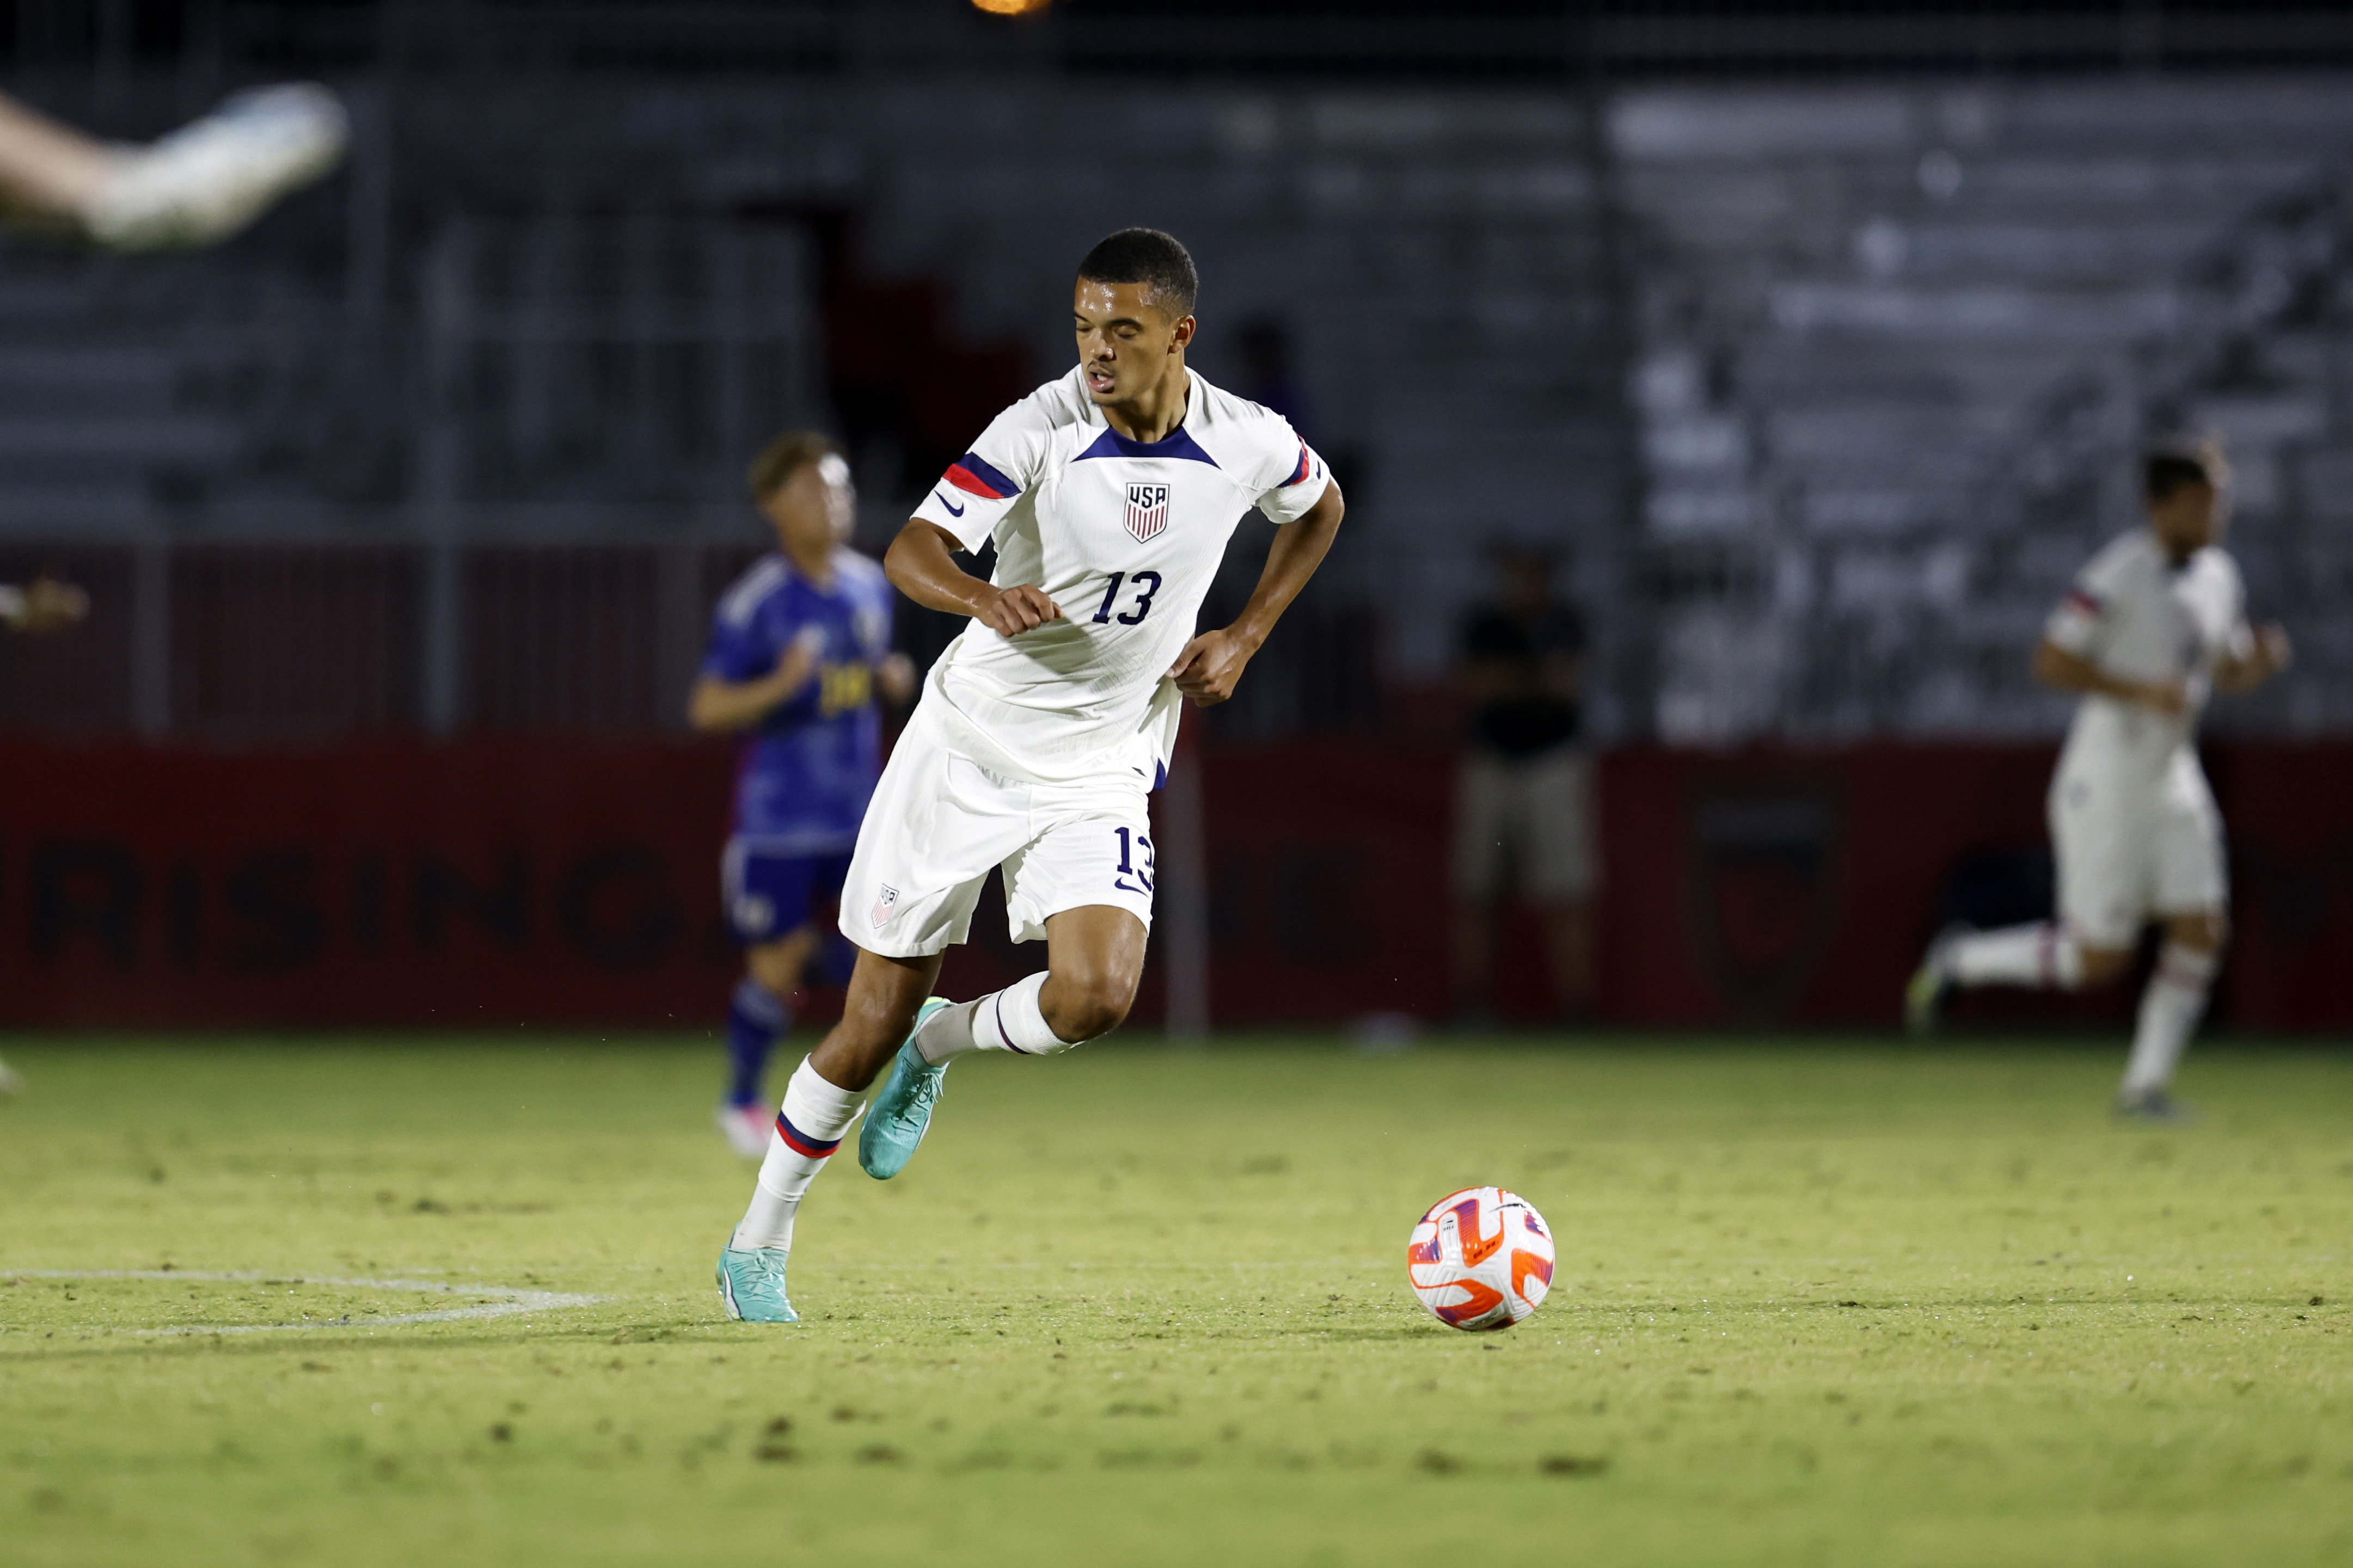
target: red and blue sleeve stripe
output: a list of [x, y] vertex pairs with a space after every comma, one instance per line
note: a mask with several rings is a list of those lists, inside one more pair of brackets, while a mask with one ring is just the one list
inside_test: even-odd
[[1018, 488], [1006, 476], [975, 454], [969, 452], [946, 469], [944, 477], [945, 481], [966, 492], [992, 500], [1008, 500], [1018, 494]]
[[828, 1141], [813, 1138], [793, 1126], [780, 1110], [776, 1123], [777, 1133], [794, 1152], [807, 1158], [818, 1159], [829, 1157], [839, 1146], [841, 1139], [838, 1138]]
[[2081, 587], [2069, 588], [2062, 601], [2064, 607], [2095, 618], [2103, 616], [2105, 608], [2100, 600]]
[[1309, 449], [1303, 440], [1300, 446], [1298, 463], [1292, 476], [1276, 488], [1288, 488], [1303, 482], [1307, 479], [1313, 466]]

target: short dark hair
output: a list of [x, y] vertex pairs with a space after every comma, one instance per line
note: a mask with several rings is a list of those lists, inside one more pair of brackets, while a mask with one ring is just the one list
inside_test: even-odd
[[1152, 302], [1167, 311], [1172, 321], [1191, 314], [1198, 294], [1199, 276], [1186, 247], [1166, 233], [1145, 226], [1119, 230], [1098, 242], [1080, 263], [1077, 275], [1080, 279], [1103, 283], [1141, 283], [1147, 286]]
[[799, 468], [839, 452], [832, 438], [816, 431], [796, 430], [778, 435], [764, 447], [747, 469], [747, 480], [753, 500], [762, 501], [790, 481]]
[[2143, 481], [2145, 499], [2151, 503], [2163, 502], [2179, 491], [2194, 485], [2214, 486], [2214, 477], [2203, 456], [2195, 456], [2178, 450], [2151, 451], [2144, 459]]

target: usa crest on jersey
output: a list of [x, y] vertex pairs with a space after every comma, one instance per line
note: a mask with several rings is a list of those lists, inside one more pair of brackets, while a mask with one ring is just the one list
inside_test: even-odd
[[1168, 520], [1169, 486], [1165, 483], [1129, 483], [1126, 488], [1125, 528], [1138, 542], [1148, 542], [1165, 530]]

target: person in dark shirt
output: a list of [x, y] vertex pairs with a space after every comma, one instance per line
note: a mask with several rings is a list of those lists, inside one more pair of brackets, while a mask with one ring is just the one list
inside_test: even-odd
[[1598, 879], [1591, 828], [1590, 760], [1581, 745], [1581, 674], [1587, 638], [1579, 616], [1552, 595], [1550, 558], [1537, 550], [1514, 546], [1497, 553], [1502, 590], [1493, 601], [1475, 606], [1463, 621], [1456, 685], [1471, 709], [1468, 742], [1459, 773], [1453, 858], [1458, 1017], [1474, 1026], [1491, 1020], [1497, 915], [1505, 893], [1514, 890], [1539, 909], [1545, 921], [1555, 999], [1565, 1020], [1580, 1020], [1589, 1013], [1594, 991], [1592, 900]]

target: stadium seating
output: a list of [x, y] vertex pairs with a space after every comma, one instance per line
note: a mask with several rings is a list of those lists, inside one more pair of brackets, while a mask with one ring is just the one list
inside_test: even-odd
[[[1135, 100], [1155, 136], [1071, 157], [1087, 102], [1071, 85], [913, 72], [811, 79], [787, 95], [733, 80], [606, 79], [483, 95], [427, 74], [395, 103], [364, 94], [357, 165], [219, 254], [131, 264], [14, 245], [0, 249], [0, 317], [19, 327], [0, 363], [0, 548], [127, 585], [102, 692], [69, 693], [32, 658], [0, 674], [0, 717], [23, 725], [316, 735], [357, 724], [618, 729], [670, 718], [655, 697], [490, 696], [470, 673], [496, 631], [470, 583], [585, 626], [606, 579], [653, 562], [618, 690], [670, 690], [713, 586], [758, 537], [735, 496], [744, 452], [780, 423], [827, 418], [847, 384], [823, 342], [851, 219], [865, 299], [918, 301], [923, 337], [1027, 349], [1038, 376], [1062, 361], [1058, 280], [1111, 212], [1174, 227], [1204, 260], [1207, 374], [1241, 378], [1231, 327], [1261, 317], [1289, 331], [1310, 429], [1352, 491], [1352, 542], [1315, 590], [1319, 666], [1261, 683], [1227, 721], [1256, 733], [1367, 710], [1371, 661], [1409, 684], [1438, 677], [1458, 609], [1485, 584], [1482, 545], [1513, 535], [1567, 543], [1599, 640], [1596, 717], [1602, 733], [1716, 742], [1763, 733], [2047, 731], [2063, 709], [2026, 681], [2022, 651], [2064, 575], [2130, 512], [2130, 452], [2160, 425], [2223, 431], [2239, 467], [2239, 549], [2258, 606], [2296, 623], [2299, 672], [2226, 722], [2300, 732], [2353, 720], [2353, 635], [2309, 611], [2347, 584], [2348, 343], [2333, 320], [2353, 104], [2330, 79], [1877, 88], [1828, 93], [1741, 86], [1619, 90], [1599, 141], [1586, 98], [1545, 89], [1174, 92]], [[391, 551], [400, 564], [341, 579], [412, 636], [378, 675], [300, 633], [251, 609], [341, 550]], [[183, 665], [236, 628], [249, 667], [308, 663], [380, 688], [210, 708]], [[941, 438], [905, 423], [970, 424], [969, 410], [898, 410], [860, 450], [870, 540], [902, 515]], [[215, 587], [182, 603], [190, 571]]]
[[1720, 742], [1757, 733], [2030, 732], [2055, 728], [2064, 704], [2027, 683], [2022, 652], [2069, 572], [2134, 514], [2131, 458], [2144, 438], [2177, 428], [2223, 434], [2237, 468], [2237, 534], [2256, 610], [2295, 620], [2306, 656], [2299, 674], [2227, 722], [2307, 730], [2345, 722], [2346, 645], [2318, 607], [2347, 569], [2314, 483], [2353, 441], [2342, 385], [2348, 343], [2318, 331], [2316, 303], [2338, 289], [2353, 102], [2329, 82], [2281, 80], [2253, 95], [2238, 81], [1818, 90], [1704, 89], [1633, 93], [1616, 102], [1610, 125], [1636, 239], [1648, 532], [1664, 552], [1713, 560], [1717, 592], [1691, 595], [1663, 612], [1659, 720], [1668, 738]]

